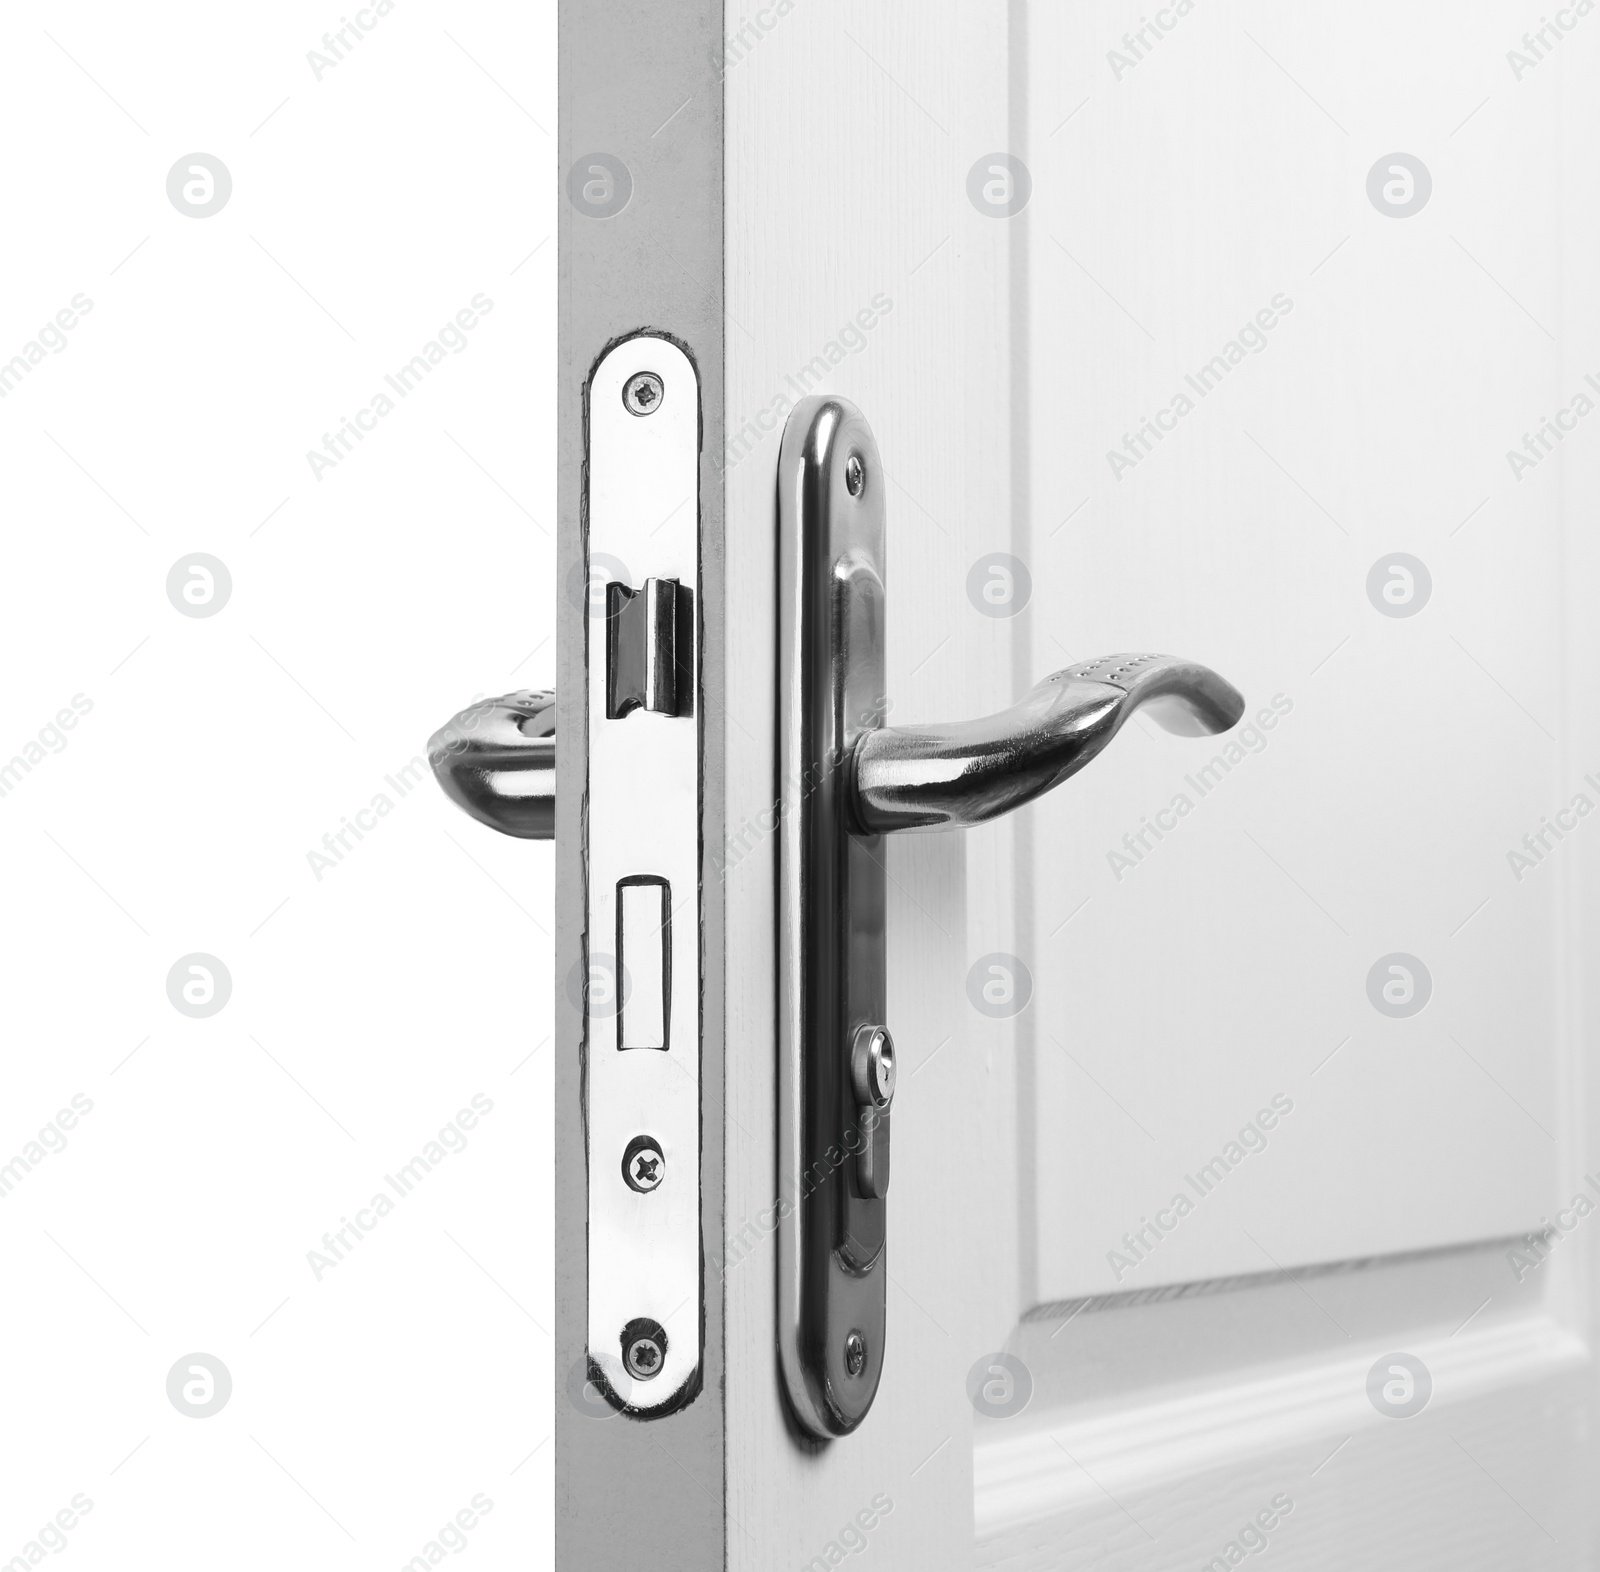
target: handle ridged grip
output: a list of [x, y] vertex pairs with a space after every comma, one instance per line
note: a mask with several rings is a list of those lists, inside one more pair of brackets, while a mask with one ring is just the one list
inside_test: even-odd
[[555, 693], [548, 690], [523, 690], [481, 701], [458, 713], [429, 739], [427, 758], [444, 792], [471, 816], [506, 834], [525, 839], [553, 839], [555, 831]]

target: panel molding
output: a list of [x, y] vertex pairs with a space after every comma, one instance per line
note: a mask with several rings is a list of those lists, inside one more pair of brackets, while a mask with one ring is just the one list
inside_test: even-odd
[[[1392, 1336], [1364, 1343], [1340, 1357], [1309, 1358], [1177, 1389], [1143, 1401], [1112, 1400], [1019, 1435], [993, 1421], [975, 1442], [974, 1527], [979, 1540], [1115, 1498], [1133, 1497], [1226, 1467], [1237, 1468], [1369, 1431], [1391, 1429], [1397, 1422], [1380, 1414], [1365, 1397], [1367, 1374], [1374, 1361], [1397, 1346]], [[1542, 1312], [1459, 1334], [1404, 1340], [1405, 1350], [1424, 1361], [1434, 1378], [1429, 1408], [1437, 1412], [1531, 1389], [1562, 1374], [1574, 1374], [1590, 1362], [1586, 1343]]]

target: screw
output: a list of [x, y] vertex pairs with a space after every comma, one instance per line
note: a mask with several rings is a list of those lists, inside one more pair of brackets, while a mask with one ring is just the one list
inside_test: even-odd
[[664, 396], [664, 386], [661, 378], [653, 372], [640, 372], [629, 378], [623, 389], [623, 401], [627, 409], [635, 416], [646, 416], [652, 414], [659, 408]]
[[848, 491], [852, 497], [859, 497], [864, 487], [865, 477], [864, 465], [859, 455], [852, 453], [847, 459], [845, 467], [845, 478]]
[[629, 1187], [638, 1193], [650, 1193], [658, 1187], [664, 1179], [665, 1159], [660, 1147], [652, 1137], [638, 1135], [628, 1145], [622, 1159], [622, 1174]]
[[649, 1380], [658, 1375], [664, 1366], [667, 1344], [666, 1333], [659, 1323], [648, 1318], [639, 1318], [629, 1322], [623, 1330], [621, 1340], [625, 1365], [630, 1375], [637, 1380]]
[[847, 1336], [844, 1348], [846, 1371], [852, 1377], [859, 1377], [864, 1368], [866, 1360], [866, 1344], [860, 1331], [852, 1331]]

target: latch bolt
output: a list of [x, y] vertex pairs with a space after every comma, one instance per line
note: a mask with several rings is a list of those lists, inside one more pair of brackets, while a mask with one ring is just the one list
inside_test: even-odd
[[692, 674], [686, 660], [680, 662], [680, 650], [687, 657], [693, 646], [693, 592], [673, 578], [647, 578], [642, 588], [636, 591], [617, 581], [607, 584], [608, 657], [607, 718], [620, 719], [636, 709], [673, 716], [692, 714]]

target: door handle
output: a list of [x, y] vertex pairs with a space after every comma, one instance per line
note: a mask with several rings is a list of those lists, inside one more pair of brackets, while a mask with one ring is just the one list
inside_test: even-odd
[[1143, 710], [1170, 732], [1192, 736], [1218, 734], [1232, 727], [1244, 713], [1244, 697], [1216, 672], [1198, 663], [1167, 655], [1128, 653], [1073, 666], [1044, 678], [1013, 706], [994, 715], [963, 722], [867, 730], [858, 741], [853, 754], [853, 828], [864, 834], [967, 827], [988, 821], [1042, 795], [1090, 763], [1136, 711]]
[[555, 693], [550, 690], [523, 690], [477, 702], [456, 714], [429, 738], [426, 756], [444, 793], [468, 814], [502, 833], [525, 839], [553, 839], [555, 830]]
[[850, 1433], [866, 1417], [880, 1381], [885, 1346], [887, 1197], [895, 1054], [886, 1011], [886, 833], [957, 828], [983, 823], [1039, 797], [1087, 765], [1138, 710], [1182, 736], [1222, 733], [1239, 721], [1246, 701], [1230, 683], [1204, 665], [1164, 654], [1119, 655], [1069, 667], [1045, 678], [1007, 710], [974, 721], [884, 727], [885, 479], [872, 432], [860, 411], [842, 399], [812, 396], [796, 405], [785, 426], [778, 471], [778, 863], [779, 1349], [784, 1385], [798, 1422], [821, 1440]]
[[[810, 397], [789, 415], [779, 459], [778, 766], [779, 1347], [785, 1388], [801, 1426], [822, 1439], [850, 1433], [869, 1411], [880, 1380], [885, 1342], [887, 1198], [896, 1052], [887, 1017], [883, 834], [976, 826], [1035, 799], [1088, 765], [1139, 710], [1181, 736], [1223, 733], [1241, 718], [1245, 699], [1221, 675], [1193, 661], [1157, 654], [1114, 655], [1052, 673], [1006, 710], [971, 721], [883, 726], [886, 589], [883, 472], [868, 422], [844, 400]], [[689, 572], [606, 585], [603, 618], [590, 617], [588, 699], [592, 751], [598, 726], [619, 727], [606, 746], [695, 718], [697, 655]], [[466, 707], [430, 737], [427, 756], [445, 794], [480, 822], [521, 839], [551, 839], [555, 825], [555, 693], [522, 689]], [[624, 1325], [619, 1366], [608, 1314], [591, 1303], [590, 1368], [615, 1403], [636, 1415], [664, 1411], [694, 1389], [695, 1364], [681, 1368], [656, 1398], [649, 1375], [676, 1344], [654, 1319]], [[608, 1220], [607, 1260], [598, 1260], [591, 1214], [591, 1288], [630, 1308], [676, 1251], [658, 1243], [638, 1185], [626, 1174], [624, 1210]], [[616, 963], [622, 977], [625, 929], [636, 917], [662, 954], [647, 972], [666, 1007], [668, 883], [630, 864], [616, 883]], [[657, 1055], [622, 1052], [640, 1045], [669, 1048], [662, 1022], [597, 1022], [585, 996], [587, 1026], [616, 1044], [617, 1073], [652, 1069]], [[613, 1283], [616, 1256], [632, 1251], [647, 1277]], [[628, 1364], [650, 1339], [631, 1336], [642, 1324], [657, 1338], [655, 1366]], [[631, 1132], [609, 1128], [589, 1131], [594, 1152]], [[615, 1178], [602, 1160], [590, 1186]], [[659, 813], [659, 780], [648, 773], [653, 807]], [[637, 355], [662, 353], [635, 340]]]

